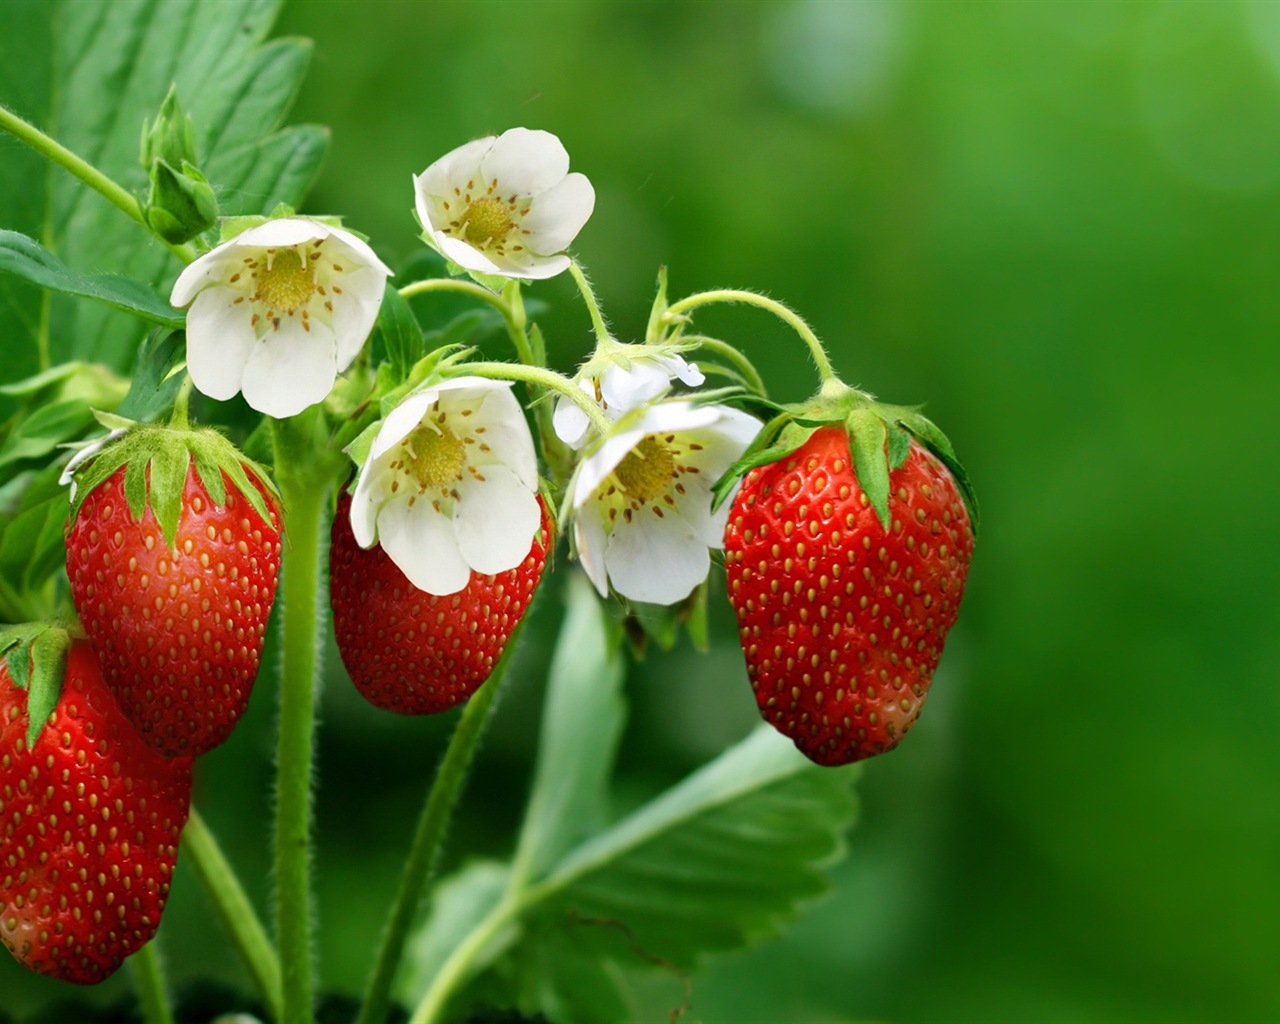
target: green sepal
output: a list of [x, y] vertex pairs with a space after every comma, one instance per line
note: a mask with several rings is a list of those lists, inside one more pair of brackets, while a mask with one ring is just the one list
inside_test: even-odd
[[4, 656], [10, 677], [16, 686], [27, 691], [28, 729], [26, 739], [28, 750], [33, 747], [61, 696], [71, 638], [65, 629], [44, 623], [26, 623], [0, 628], [0, 651]]
[[979, 526], [979, 509], [976, 496], [964, 467], [957, 458], [952, 444], [940, 428], [920, 412], [919, 407], [884, 406], [878, 407], [888, 421], [906, 430], [942, 461], [954, 478], [969, 515], [971, 527], [976, 538]]
[[[266, 470], [241, 452], [219, 432], [206, 428], [194, 429], [160, 425], [134, 424], [129, 425], [122, 436], [108, 442], [76, 468], [69, 520], [74, 522], [86, 497], [123, 467], [125, 472], [123, 489], [132, 519], [139, 523], [150, 506], [170, 551], [175, 549], [178, 522], [182, 512], [186, 480], [193, 461], [200, 481], [214, 503], [224, 504], [227, 492], [223, 473], [264, 522], [272, 522], [268, 503], [250, 479], [250, 471], [280, 505], [280, 495]], [[119, 417], [112, 417], [113, 425], [119, 422]]]
[[654, 344], [661, 340], [664, 329], [664, 323], [669, 304], [667, 300], [667, 290], [668, 286], [666, 266], [660, 266], [657, 275], [657, 290], [648, 320], [645, 336], [645, 344]]
[[733, 492], [741, 479], [752, 469], [777, 462], [802, 446], [821, 424], [800, 423], [790, 412], [783, 412], [765, 424], [737, 461], [730, 466], [714, 485], [712, 492], [712, 512], [716, 511]]
[[884, 530], [889, 530], [891, 518], [888, 508], [889, 489], [889, 460], [886, 453], [887, 424], [873, 407], [861, 407], [852, 411], [844, 420], [857, 480]]

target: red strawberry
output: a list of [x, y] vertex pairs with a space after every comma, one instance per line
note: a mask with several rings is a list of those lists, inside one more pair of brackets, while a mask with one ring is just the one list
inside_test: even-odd
[[544, 504], [541, 528], [524, 562], [512, 570], [487, 577], [473, 572], [466, 588], [448, 596], [433, 596], [414, 587], [379, 545], [363, 550], [356, 542], [349, 523], [350, 496], [342, 494], [331, 530], [330, 581], [334, 628], [340, 655], [355, 685], [372, 704], [402, 714], [430, 714], [444, 711], [466, 701], [488, 678], [530, 602], [545, 565], [553, 530]]
[[[256, 676], [277, 584], [280, 559], [279, 519], [273, 499], [257, 474], [250, 475], [243, 463], [230, 463], [230, 470], [186, 454], [191, 435], [170, 431], [158, 442], [156, 428], [150, 428], [153, 443], [134, 443], [145, 469], [135, 471], [150, 484], [148, 499], [140, 509], [128, 475], [135, 467], [107, 458], [108, 448], [97, 458], [120, 466], [111, 475], [84, 488], [67, 530], [67, 567], [73, 601], [108, 682], [123, 709], [150, 745], [168, 756], [199, 755], [223, 742], [245, 709]], [[178, 459], [148, 461], [156, 444], [177, 443]], [[253, 506], [244, 489], [251, 484], [268, 521]]]
[[191, 759], [162, 757], [145, 745], [108, 690], [88, 643], [76, 640], [68, 651], [60, 698], [32, 747], [28, 747], [28, 690], [15, 685], [8, 664], [0, 660], [0, 938], [19, 962], [36, 972], [80, 984], [100, 983], [154, 936], [169, 892], [181, 831], [190, 810]]
[[901, 463], [888, 474], [887, 530], [854, 470], [849, 438], [841, 425], [823, 426], [792, 454], [749, 471], [731, 509], [725, 540], [729, 595], [736, 612], [750, 680], [762, 715], [813, 760], [826, 766], [848, 763], [893, 749], [916, 720], [958, 609], [974, 546], [974, 535], [959, 485], [942, 460], [912, 438]]

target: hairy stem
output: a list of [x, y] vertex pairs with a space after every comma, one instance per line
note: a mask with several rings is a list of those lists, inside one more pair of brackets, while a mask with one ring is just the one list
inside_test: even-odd
[[407, 858], [399, 889], [385, 928], [372, 976], [357, 1024], [383, 1024], [389, 1009], [391, 986], [400, 963], [407, 938], [427, 882], [434, 868], [446, 831], [480, 737], [494, 702], [505, 666], [515, 641], [513, 636], [491, 676], [466, 705], [431, 787]]
[[163, 976], [154, 938], [129, 958], [130, 969], [145, 1024], [175, 1024]]
[[496, 379], [522, 381], [541, 385], [569, 399], [585, 413], [597, 429], [606, 435], [612, 428], [612, 423], [601, 407], [571, 381], [555, 371], [538, 367], [519, 366], [507, 363], [475, 362], [462, 365], [467, 372]]
[[153, 233], [145, 220], [137, 199], [111, 178], [37, 128], [4, 107], [0, 105], [0, 127], [53, 163], [63, 168], [97, 192], [145, 229], [158, 241], [186, 264], [196, 259], [196, 252], [189, 245], [169, 243]]
[[671, 321], [698, 307], [714, 304], [743, 304], [755, 306], [772, 313], [791, 327], [807, 345], [823, 384], [838, 379], [822, 344], [812, 329], [800, 315], [784, 304], [754, 292], [732, 289], [721, 289], [694, 294], [672, 304], [666, 311], [664, 318]]
[[572, 260], [569, 267], [571, 275], [577, 285], [589, 312], [598, 346], [607, 347], [613, 343], [613, 339], [609, 332], [600, 309], [596, 296], [583, 270], [576, 260]]
[[182, 837], [184, 848], [204, 888], [273, 1018], [279, 1020], [282, 1014], [281, 977], [279, 958], [268, 936], [231, 865], [226, 859], [215, 837], [197, 811], [193, 807]]

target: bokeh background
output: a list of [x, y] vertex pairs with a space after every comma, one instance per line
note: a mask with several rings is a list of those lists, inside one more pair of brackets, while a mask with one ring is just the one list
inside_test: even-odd
[[[307, 208], [344, 214], [393, 264], [417, 251], [409, 176], [464, 140], [519, 124], [557, 132], [598, 191], [597, 211], [575, 245], [619, 337], [642, 334], [659, 265], [668, 265], [673, 296], [720, 285], [760, 289], [800, 310], [826, 341], [844, 378], [895, 402], [924, 402], [965, 460], [982, 502], [982, 530], [967, 598], [921, 724], [900, 750], [865, 767], [862, 816], [832, 890], [779, 941], [715, 961], [695, 980], [689, 1018], [709, 1022], [984, 1021], [1262, 1022], [1280, 1015], [1280, 676], [1274, 665], [1280, 621], [1280, 463], [1271, 429], [1280, 381], [1280, 5], [1268, 2], [679, 2], [436, 2], [289, 0], [279, 29], [314, 38], [317, 52], [293, 119], [332, 125], [333, 148]], [[392, 721], [360, 703], [338, 669], [325, 689], [319, 789], [321, 969], [337, 989], [358, 990], [424, 787], [450, 723]], [[755, 714], [727, 612], [717, 603], [713, 652], [652, 653], [634, 671], [620, 785], [639, 794], [675, 779], [748, 730]], [[559, 611], [546, 599], [482, 758], [449, 853], [507, 853], [524, 794], [541, 673]], [[199, 799], [265, 905], [272, 695], [260, 688], [244, 728], [208, 761]], [[709, 311], [698, 324], [744, 348], [781, 401], [804, 399], [816, 384], [797, 339], [761, 312]], [[175, 974], [238, 977], [194, 878], [181, 872], [163, 935]], [[566, 280], [536, 286], [554, 362], [568, 371], [587, 351], [590, 327]], [[62, 993], [0, 961], [0, 1007], [22, 1012]], [[655, 977], [652, 1020], [681, 1000], [678, 982]], [[96, 997], [126, 992], [124, 977]]]

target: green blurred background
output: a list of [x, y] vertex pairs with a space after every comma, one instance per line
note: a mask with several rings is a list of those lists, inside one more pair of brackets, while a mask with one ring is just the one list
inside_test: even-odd
[[[964, 459], [982, 502], [983, 526], [967, 598], [920, 726], [900, 750], [865, 767], [862, 818], [832, 892], [779, 941], [715, 961], [695, 980], [689, 1018], [710, 1022], [979, 1021], [1259, 1021], [1280, 1019], [1280, 676], [1272, 661], [1280, 619], [1280, 467], [1269, 428], [1280, 372], [1280, 4], [1226, 2], [545, 2], [437, 3], [292, 0], [279, 28], [315, 39], [315, 61], [292, 120], [332, 124], [333, 148], [307, 209], [344, 214], [393, 264], [417, 251], [410, 175], [469, 138], [520, 124], [556, 132], [597, 189], [597, 209], [575, 246], [620, 337], [642, 333], [659, 265], [668, 265], [673, 296], [719, 285], [760, 289], [800, 310], [826, 341], [844, 378], [895, 402], [925, 401]], [[360, 703], [338, 671], [325, 691], [320, 799], [321, 969], [336, 988], [358, 990], [420, 798], [450, 723], [391, 720]], [[638, 794], [676, 778], [745, 732], [756, 716], [727, 613], [717, 606], [715, 650], [652, 655], [634, 671], [621, 785]], [[450, 851], [506, 853], [524, 794], [540, 680], [559, 605], [547, 598], [485, 750]], [[198, 799], [265, 906], [272, 695], [260, 687], [245, 727], [206, 763]], [[804, 399], [816, 383], [797, 340], [761, 312], [709, 311], [698, 325], [743, 347], [781, 400]], [[237, 976], [194, 878], [182, 870], [163, 934], [173, 973]], [[556, 365], [569, 370], [587, 351], [590, 327], [566, 280], [533, 287], [553, 308], [542, 319]], [[0, 962], [0, 1007], [21, 1011], [63, 994], [5, 961]], [[649, 996], [655, 1022], [681, 1001], [680, 984], [659, 975]], [[101, 998], [128, 990], [122, 977]]]

